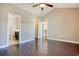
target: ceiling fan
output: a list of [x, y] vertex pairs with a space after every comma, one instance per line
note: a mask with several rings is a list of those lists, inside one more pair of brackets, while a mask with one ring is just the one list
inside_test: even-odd
[[36, 4], [31, 7], [35, 7], [40, 6], [41, 8], [41, 10], [43, 10], [45, 6], [52, 7], [54, 6], [52, 4], [44, 3], [38, 3], [40, 4]]

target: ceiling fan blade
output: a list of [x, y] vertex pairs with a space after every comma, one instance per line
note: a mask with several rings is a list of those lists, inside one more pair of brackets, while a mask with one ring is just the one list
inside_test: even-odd
[[53, 5], [45, 3], [45, 5], [50, 6], [48, 7], [53, 7]]
[[41, 4], [35, 4], [37, 5], [33, 5], [32, 7], [35, 7]]

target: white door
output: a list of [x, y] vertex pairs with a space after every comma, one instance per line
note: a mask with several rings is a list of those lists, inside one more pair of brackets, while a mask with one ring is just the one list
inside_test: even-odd
[[38, 38], [42, 38], [42, 21], [39, 21], [38, 24]]

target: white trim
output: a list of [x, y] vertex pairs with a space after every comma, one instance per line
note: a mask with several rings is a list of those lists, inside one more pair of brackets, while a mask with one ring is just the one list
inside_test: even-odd
[[[30, 40], [21, 41], [19, 44], [25, 43], [35, 40], [33, 39], [28, 39]], [[10, 46], [4, 45], [2, 46], [0, 46], [0, 49], [5, 48]]]
[[62, 39], [58, 39], [48, 38], [48, 40], [54, 40], [64, 42], [72, 43], [79, 44], [79, 42], [77, 41], [73, 41]]
[[35, 40], [33, 39], [28, 39], [30, 40], [26, 40], [19, 42], [21, 43], [25, 43]]
[[8, 47], [7, 45], [2, 45], [4, 46], [0, 46], [0, 49]]

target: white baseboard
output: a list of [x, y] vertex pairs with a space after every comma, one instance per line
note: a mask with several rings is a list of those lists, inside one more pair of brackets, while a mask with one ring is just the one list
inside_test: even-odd
[[30, 40], [26, 40], [19, 42], [21, 43], [25, 43], [35, 40], [33, 39], [28, 39]]
[[72, 43], [79, 44], [79, 42], [77, 41], [73, 41], [61, 39], [58, 39], [48, 38], [48, 40], [53, 40], [65, 42]]
[[8, 47], [7, 45], [2, 45], [4, 46], [0, 46], [0, 49]]
[[[29, 40], [21, 41], [20, 44], [23, 43], [29, 42], [34, 40], [35, 39], [31, 39]], [[7, 45], [2, 45], [4, 46], [0, 46], [0, 49], [8, 47]]]

